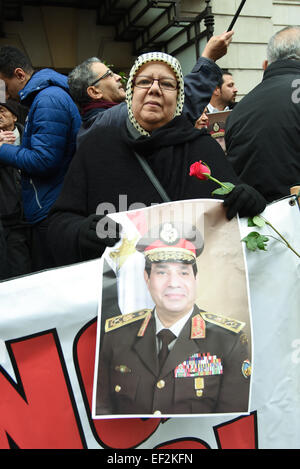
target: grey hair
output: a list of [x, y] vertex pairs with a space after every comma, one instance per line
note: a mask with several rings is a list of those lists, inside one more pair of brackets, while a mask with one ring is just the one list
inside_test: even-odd
[[95, 81], [98, 77], [98, 75], [92, 71], [91, 64], [98, 62], [103, 63], [100, 59], [96, 57], [91, 57], [75, 67], [68, 76], [68, 80], [69, 90], [72, 97], [75, 102], [79, 108], [83, 105], [91, 101], [91, 99], [87, 93], [87, 89], [93, 81]]
[[291, 59], [300, 60], [300, 26], [289, 26], [282, 29], [273, 35], [269, 41], [267, 49], [267, 59], [269, 64], [278, 60]]

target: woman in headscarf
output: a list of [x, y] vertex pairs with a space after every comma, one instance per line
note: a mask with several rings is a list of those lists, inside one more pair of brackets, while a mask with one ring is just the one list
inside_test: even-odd
[[[195, 161], [203, 160], [210, 168], [213, 176], [222, 181], [231, 182], [237, 186], [224, 201], [227, 206], [227, 218], [232, 218], [238, 211], [241, 216], [253, 216], [265, 209], [265, 200], [252, 188], [240, 183], [219, 145], [208, 135], [205, 129], [200, 130], [193, 127], [182, 113], [184, 98], [184, 87], [181, 67], [176, 58], [161, 52], [145, 53], [137, 59], [130, 72], [126, 92], [128, 115], [126, 128], [120, 130], [113, 127], [91, 132], [89, 138], [77, 152], [66, 176], [61, 194], [52, 210], [49, 234], [49, 240], [58, 265], [100, 257], [106, 245], [112, 246], [119, 236], [111, 237], [106, 230], [101, 239], [96, 224], [106, 213], [135, 209], [170, 200], [179, 200], [211, 197], [211, 192], [218, 187], [211, 181], [200, 182], [189, 176], [189, 168]], [[164, 199], [146, 173], [143, 166], [145, 161], [164, 189], [168, 198]]]

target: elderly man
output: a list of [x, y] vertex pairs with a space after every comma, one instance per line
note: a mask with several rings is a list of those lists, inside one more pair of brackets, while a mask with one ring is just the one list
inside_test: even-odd
[[21, 143], [23, 132], [24, 130], [23, 125], [18, 122], [19, 118], [19, 104], [11, 99], [8, 99], [6, 102], [0, 103], [0, 142], [6, 143], [10, 143], [16, 145], [20, 145]]
[[300, 183], [300, 140], [299, 136], [300, 120], [299, 96], [300, 52], [300, 27], [285, 27], [270, 38], [267, 51], [267, 60], [263, 63], [264, 73], [262, 82], [243, 98], [233, 110], [227, 120], [225, 138], [228, 157], [240, 179], [257, 189], [269, 203], [290, 194], [290, 187]]
[[125, 91], [123, 87], [121, 76], [111, 71], [101, 60], [96, 57], [92, 57], [84, 61], [72, 70], [68, 77], [68, 82], [71, 94], [81, 113], [82, 121], [84, 127], [88, 127], [96, 117], [98, 113], [101, 113], [125, 100]]
[[197, 269], [196, 262], [204, 247], [202, 236], [196, 228], [178, 223], [165, 223], [156, 230], [145, 235], [138, 243], [136, 249], [145, 254], [145, 266], [144, 279], [155, 304], [154, 310], [144, 310], [111, 318], [106, 321], [104, 338], [100, 353], [98, 373], [96, 404], [96, 415], [123, 414], [150, 415], [197, 414], [232, 412], [244, 412], [248, 411], [250, 364], [247, 346], [241, 338], [241, 332], [245, 323], [200, 310], [196, 304]]
[[[21, 192], [20, 175], [17, 169], [0, 163], [0, 220], [3, 226], [3, 237], [4, 247], [2, 247], [2, 259], [0, 267], [0, 280], [6, 279], [20, 275], [29, 273], [31, 270], [31, 263], [29, 249], [29, 242], [28, 229], [23, 219], [23, 206]], [[19, 114], [19, 107], [18, 103], [10, 99], [5, 102], [0, 103], [0, 142], [12, 145], [20, 145], [23, 133], [23, 126], [18, 122]]]

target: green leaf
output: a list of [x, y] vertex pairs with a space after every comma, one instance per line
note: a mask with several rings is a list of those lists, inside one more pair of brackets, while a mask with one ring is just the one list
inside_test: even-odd
[[248, 218], [248, 227], [255, 227], [253, 226], [261, 227], [265, 226], [266, 222], [265, 224], [265, 220], [258, 215], [251, 218]]
[[258, 249], [262, 250], [266, 250], [266, 246], [265, 243], [269, 241], [269, 240], [270, 239], [265, 236], [259, 236], [261, 237], [257, 238], [257, 245]]
[[259, 236], [259, 233], [254, 232], [250, 232], [246, 237], [241, 240], [246, 243], [246, 247], [250, 250], [255, 251], [257, 248], [257, 236]]
[[250, 250], [252, 251], [261, 250], [266, 250], [266, 242], [268, 242], [269, 238], [263, 235], [261, 235], [257, 232], [250, 232], [246, 237], [241, 240], [246, 243], [246, 247]]
[[233, 189], [235, 186], [235, 185], [229, 182], [223, 183], [225, 187], [223, 187], [223, 186], [213, 191], [212, 194], [220, 195], [224, 195], [230, 193]]
[[252, 217], [252, 220], [254, 224], [255, 225], [259, 227], [261, 227], [265, 226], [265, 222], [263, 218], [262, 219], [259, 215]]
[[252, 227], [256, 226], [253, 221], [252, 218], [248, 218], [248, 227]]

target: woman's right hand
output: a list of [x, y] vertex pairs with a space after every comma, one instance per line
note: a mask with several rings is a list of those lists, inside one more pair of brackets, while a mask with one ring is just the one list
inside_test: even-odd
[[220, 35], [212, 36], [207, 43], [203, 51], [202, 56], [210, 59], [216, 61], [226, 55], [229, 46], [232, 40], [232, 37], [234, 33], [233, 31], [228, 31], [230, 32], [225, 32]]

